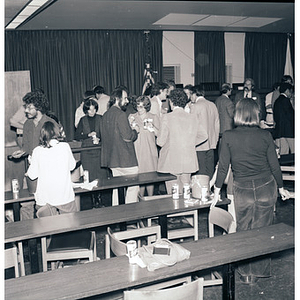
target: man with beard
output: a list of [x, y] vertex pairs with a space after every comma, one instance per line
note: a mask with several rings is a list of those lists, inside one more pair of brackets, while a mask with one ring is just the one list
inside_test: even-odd
[[[49, 103], [47, 98], [45, 94], [39, 90], [27, 93], [23, 98], [23, 102], [27, 119], [24, 124], [23, 131], [23, 137], [22, 148], [16, 151], [11, 155], [16, 158], [23, 156], [28, 155], [28, 159], [27, 166], [30, 161], [33, 149], [38, 146], [39, 146], [40, 142], [39, 138], [41, 129], [43, 127], [44, 123], [49, 121], [53, 123], [59, 132], [59, 125], [51, 118], [46, 115], [49, 110]], [[34, 201], [30, 201], [21, 203], [20, 216], [21, 220], [30, 219], [34, 219]]]
[[253, 79], [251, 78], [246, 78], [244, 82], [244, 86], [242, 91], [237, 92], [234, 99], [234, 104], [236, 107], [237, 102], [244, 98], [252, 98], [259, 106], [260, 114], [260, 118], [261, 122], [260, 123], [262, 127], [263, 125], [261, 124], [263, 124], [266, 117], [266, 111], [264, 101], [260, 96], [259, 94], [254, 91], [255, 84]]
[[[101, 166], [110, 168], [112, 172], [113, 176], [118, 176], [134, 174], [138, 174], [138, 164], [133, 142], [136, 140], [139, 132], [139, 129], [134, 120], [130, 126], [126, 113], [125, 113], [128, 102], [128, 91], [126, 87], [122, 86], [119, 86], [115, 88], [110, 97], [109, 104], [109, 109], [103, 114], [101, 130], [102, 136]], [[125, 203], [131, 203], [137, 201], [139, 186], [128, 187], [126, 194]], [[118, 199], [117, 190], [113, 190], [113, 205], [119, 205]]]

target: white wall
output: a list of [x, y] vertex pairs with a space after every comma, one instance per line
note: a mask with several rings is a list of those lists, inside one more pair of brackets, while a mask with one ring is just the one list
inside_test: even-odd
[[228, 64], [232, 66], [232, 76], [231, 80], [228, 81], [231, 83], [242, 83], [244, 80], [244, 49], [245, 33], [225, 33], [225, 61], [226, 65]]
[[190, 84], [194, 85], [194, 32], [175, 31], [163, 31], [163, 66], [172, 65], [180, 65], [181, 74], [180, 75], [180, 82], [175, 82], [184, 84], [182, 85]]
[[[194, 32], [176, 31], [163, 31], [163, 66], [172, 65], [180, 65], [181, 73], [181, 82], [175, 82], [184, 84], [194, 84]], [[230, 83], [239, 83], [244, 81], [244, 47], [245, 33], [225, 33], [225, 60], [226, 64], [230, 64], [232, 66], [232, 70]]]

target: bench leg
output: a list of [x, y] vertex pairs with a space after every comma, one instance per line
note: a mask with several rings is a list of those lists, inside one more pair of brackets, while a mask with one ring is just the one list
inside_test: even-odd
[[223, 292], [223, 300], [234, 300], [235, 298], [235, 269], [233, 264], [227, 264], [223, 266], [223, 284], [222, 288]]
[[168, 234], [167, 221], [167, 215], [162, 215], [164, 216], [159, 216], [159, 224], [161, 227], [161, 238], [168, 238]]

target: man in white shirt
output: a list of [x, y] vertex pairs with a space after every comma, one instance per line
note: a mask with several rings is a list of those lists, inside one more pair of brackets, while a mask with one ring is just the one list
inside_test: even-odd
[[99, 86], [95, 86], [93, 90], [97, 99], [98, 105], [98, 110], [97, 114], [103, 115], [107, 110], [108, 108], [108, 102], [110, 98], [110, 96], [106, 95], [103, 87], [98, 85]]
[[75, 123], [74, 121], [75, 128], [77, 128], [80, 120], [86, 114], [83, 111], [83, 107], [84, 101], [90, 98], [91, 97], [95, 97], [95, 95], [94, 91], [87, 90], [84, 94], [84, 98], [77, 109], [76, 108], [75, 115]]
[[220, 128], [219, 115], [216, 105], [212, 102], [204, 98], [205, 94], [204, 90], [203, 85], [197, 85], [193, 87], [192, 93], [192, 102], [194, 103], [191, 107], [190, 114], [196, 114], [198, 119], [198, 123], [199, 129], [204, 130], [209, 138], [205, 142], [196, 147], [197, 156], [199, 165], [199, 170], [195, 175], [207, 175], [211, 179], [213, 175], [214, 171], [214, 150], [216, 149], [219, 137]]
[[159, 117], [161, 117], [163, 113], [167, 113], [167, 111], [162, 109], [162, 101], [166, 99], [168, 93], [168, 89], [170, 87], [165, 83], [159, 82], [155, 84], [154, 84], [152, 88], [151, 95], [152, 95], [151, 102], [151, 106], [150, 113], [156, 114]]

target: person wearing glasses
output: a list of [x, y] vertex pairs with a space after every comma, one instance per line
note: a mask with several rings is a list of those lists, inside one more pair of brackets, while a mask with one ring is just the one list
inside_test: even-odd
[[[36, 90], [28, 93], [23, 97], [24, 108], [27, 119], [24, 124], [23, 131], [23, 140], [21, 149], [13, 152], [12, 157], [17, 158], [28, 155], [27, 164], [28, 165], [30, 164], [31, 156], [34, 148], [39, 146], [40, 141], [39, 139], [41, 130], [45, 122], [52, 122], [57, 130], [60, 131], [58, 123], [50, 117], [46, 115], [49, 110], [49, 104], [48, 100], [46, 96], [41, 90]], [[21, 220], [32, 219], [34, 218], [34, 201], [30, 201], [21, 203], [20, 216]]]

